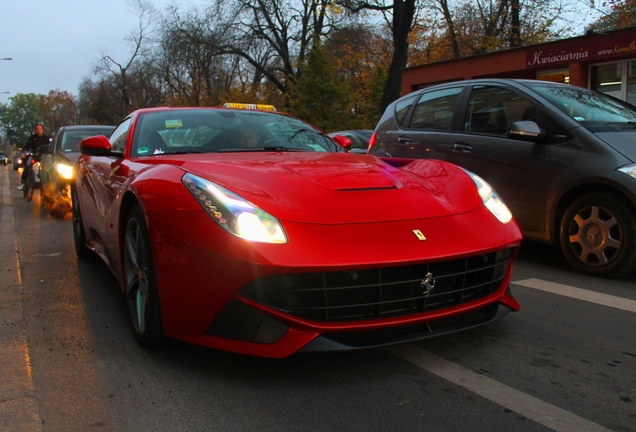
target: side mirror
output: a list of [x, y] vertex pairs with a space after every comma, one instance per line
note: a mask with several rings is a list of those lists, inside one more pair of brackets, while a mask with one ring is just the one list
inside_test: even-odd
[[510, 138], [512, 138], [529, 141], [539, 141], [545, 139], [546, 133], [540, 129], [540, 127], [533, 121], [518, 121], [513, 123], [512, 124], [508, 134]]
[[98, 135], [89, 137], [82, 140], [80, 144], [80, 148], [81, 154], [85, 155], [94, 156], [104, 156], [121, 157], [123, 156], [122, 152], [112, 151], [112, 148], [108, 138], [103, 135]]
[[341, 135], [335, 135], [332, 139], [334, 142], [341, 146], [346, 150], [349, 151], [352, 147], [353, 143], [352, 143], [351, 139]]

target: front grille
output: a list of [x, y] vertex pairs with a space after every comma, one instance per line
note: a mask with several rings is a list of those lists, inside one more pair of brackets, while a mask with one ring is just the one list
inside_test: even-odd
[[[257, 279], [242, 289], [239, 295], [298, 317], [323, 322], [338, 322], [367, 320], [407, 315], [447, 308], [482, 298], [494, 292], [499, 288], [509, 266], [512, 253], [509, 249], [460, 259], [404, 266], [342, 271], [276, 275]], [[429, 273], [434, 281], [434, 288], [427, 294], [424, 281]]]
[[496, 319], [500, 304], [493, 304], [465, 313], [449, 317], [406, 326], [394, 327], [363, 331], [329, 333], [321, 337], [344, 346], [354, 348], [370, 347], [417, 340], [440, 335], [485, 324]]

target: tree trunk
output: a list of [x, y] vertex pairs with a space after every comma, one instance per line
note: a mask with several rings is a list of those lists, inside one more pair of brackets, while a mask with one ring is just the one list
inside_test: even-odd
[[510, 39], [509, 44], [511, 48], [521, 46], [520, 21], [520, 7], [519, 0], [511, 0], [511, 20]]
[[381, 102], [380, 110], [382, 114], [388, 105], [401, 96], [401, 91], [402, 69], [407, 66], [408, 58], [408, 47], [409, 49], [408, 37], [412, 28], [412, 24], [415, 11], [415, 0], [395, 0], [393, 10], [393, 40], [394, 50], [392, 59], [384, 89], [384, 93]]

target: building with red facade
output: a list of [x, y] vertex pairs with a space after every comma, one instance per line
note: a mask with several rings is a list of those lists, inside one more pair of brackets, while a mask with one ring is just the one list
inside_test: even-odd
[[636, 26], [607, 32], [590, 32], [586, 35], [542, 44], [528, 46], [452, 60], [422, 65], [404, 69], [402, 77], [402, 91], [406, 94], [418, 89], [439, 83], [469, 79], [491, 77], [537, 79], [568, 83], [607, 93], [636, 105]]

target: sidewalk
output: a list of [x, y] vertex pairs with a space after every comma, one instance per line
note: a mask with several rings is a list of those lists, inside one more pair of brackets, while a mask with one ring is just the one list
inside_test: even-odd
[[22, 286], [19, 262], [19, 254], [12, 194], [14, 199], [20, 195], [14, 186], [18, 178], [11, 165], [5, 166], [0, 165], [0, 337], [0, 432], [42, 431], [43, 427], [39, 414], [31, 372], [29, 350], [26, 338], [22, 299]]

